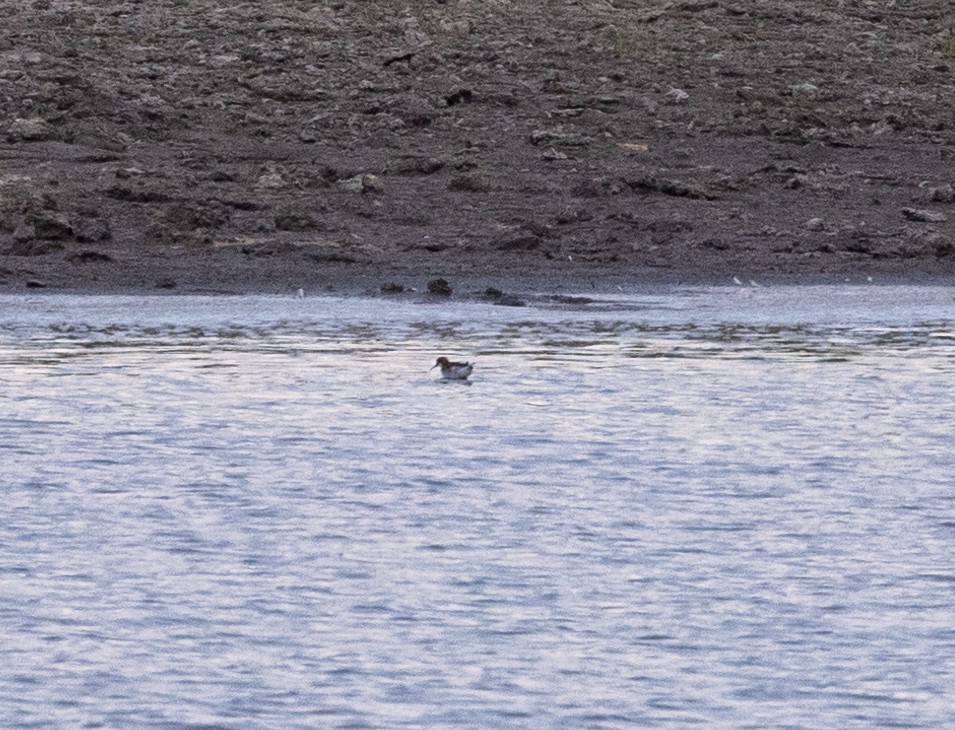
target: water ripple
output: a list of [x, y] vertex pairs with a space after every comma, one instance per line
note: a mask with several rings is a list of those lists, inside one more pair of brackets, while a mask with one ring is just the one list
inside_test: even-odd
[[[6, 297], [0, 332], [0, 545], [0, 626], [4, 635], [0, 704], [3, 727], [675, 727], [940, 727], [954, 724], [955, 618], [952, 601], [955, 500], [951, 492], [955, 340], [950, 289], [681, 290], [611, 298], [536, 299], [520, 310], [471, 304], [428, 305], [374, 300], [166, 297], [144, 298]], [[428, 367], [442, 352], [477, 359], [473, 388], [436, 387]]]

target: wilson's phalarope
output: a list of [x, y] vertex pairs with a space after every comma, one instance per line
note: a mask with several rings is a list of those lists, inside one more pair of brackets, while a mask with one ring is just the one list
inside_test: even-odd
[[440, 366], [442, 379], [453, 380], [466, 380], [472, 372], [473, 368], [472, 364], [468, 362], [450, 362], [447, 357], [442, 356], [437, 358], [436, 363], [430, 369]]

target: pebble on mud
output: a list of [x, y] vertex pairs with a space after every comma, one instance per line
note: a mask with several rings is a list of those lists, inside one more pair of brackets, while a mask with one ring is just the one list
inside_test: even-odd
[[930, 222], [939, 223], [947, 220], [946, 216], [941, 213], [935, 213], [930, 211], [905, 207], [901, 210], [902, 214], [907, 220], [918, 222]]
[[942, 186], [931, 188], [929, 192], [931, 202], [950, 203], [955, 202], [955, 190], [951, 184], [946, 184]]
[[316, 230], [321, 227], [318, 221], [311, 214], [300, 212], [284, 212], [276, 215], [274, 219], [274, 223], [277, 230], [289, 232], [302, 232]]
[[16, 227], [13, 233], [14, 238], [19, 244], [37, 240], [51, 242], [58, 242], [71, 239], [74, 235], [73, 228], [69, 219], [65, 214], [55, 209], [55, 201], [35, 201], [28, 205], [23, 218]]
[[443, 278], [437, 278], [428, 282], [427, 287], [429, 293], [436, 296], [450, 296], [453, 291], [448, 281]]
[[515, 295], [507, 294], [500, 290], [494, 287], [488, 287], [484, 293], [484, 298], [495, 305], [500, 306], [522, 307], [527, 306], [526, 302]]
[[458, 192], [484, 193], [492, 190], [492, 184], [480, 174], [471, 173], [456, 176], [448, 183], [448, 190]]
[[85, 250], [68, 257], [71, 262], [82, 264], [97, 263], [110, 263], [116, 261], [113, 257], [94, 250]]
[[343, 180], [339, 181], [339, 185], [346, 190], [352, 192], [365, 194], [372, 193], [380, 193], [384, 192], [384, 186], [380, 177], [372, 174], [362, 174]]
[[54, 138], [54, 131], [52, 126], [43, 118], [36, 117], [34, 118], [18, 118], [13, 120], [9, 125], [7, 129], [7, 137], [10, 142], [22, 141], [25, 142], [33, 142], [46, 141]]

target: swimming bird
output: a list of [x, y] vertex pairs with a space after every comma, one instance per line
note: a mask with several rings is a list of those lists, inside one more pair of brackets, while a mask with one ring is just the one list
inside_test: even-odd
[[450, 362], [447, 357], [442, 356], [437, 358], [436, 362], [430, 370], [440, 366], [442, 379], [451, 380], [466, 380], [472, 372], [473, 368], [472, 364], [468, 362]]

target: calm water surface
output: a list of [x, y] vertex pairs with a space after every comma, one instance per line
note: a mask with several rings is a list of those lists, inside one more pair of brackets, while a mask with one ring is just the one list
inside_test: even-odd
[[[4, 296], [0, 303], [0, 727], [271, 728], [954, 727], [955, 706], [955, 287], [846, 287], [672, 289], [586, 301], [537, 299], [530, 307], [329, 298]], [[472, 386], [438, 383], [427, 370], [438, 353], [477, 360]]]

